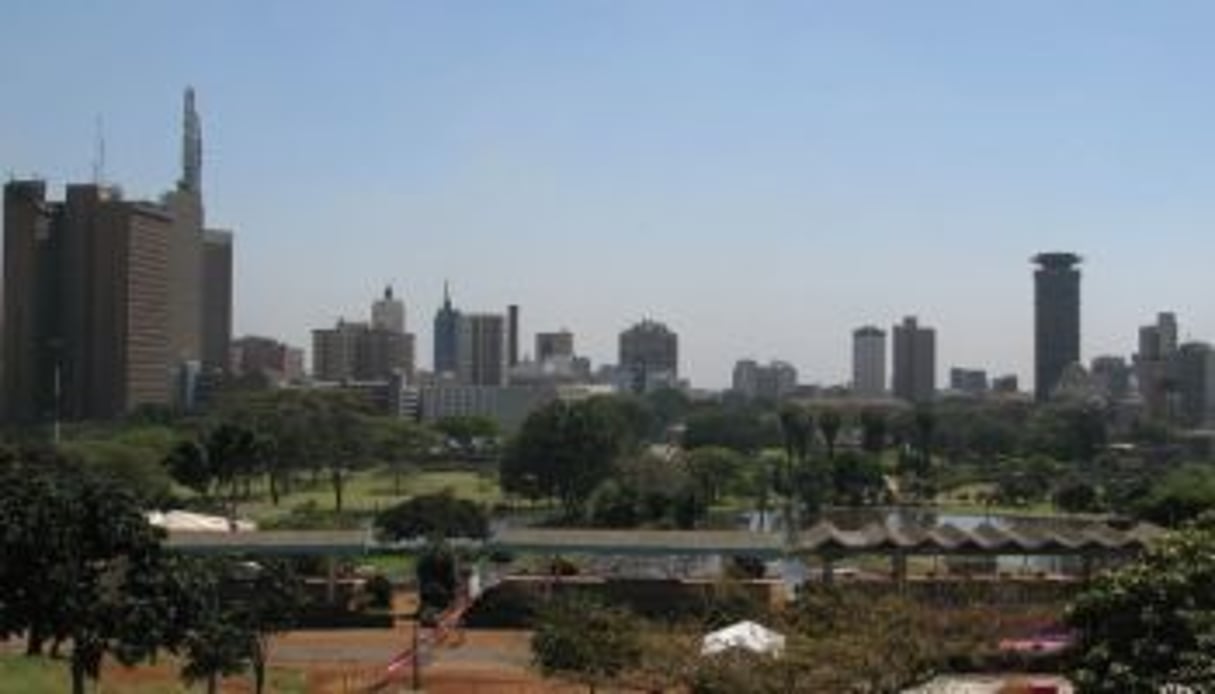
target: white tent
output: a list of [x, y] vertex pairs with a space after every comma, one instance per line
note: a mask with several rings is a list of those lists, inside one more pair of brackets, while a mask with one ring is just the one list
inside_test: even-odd
[[751, 621], [742, 621], [706, 635], [702, 643], [702, 655], [712, 655], [736, 648], [740, 648], [763, 654], [780, 654], [785, 647], [786, 637], [759, 624]]
[[233, 524], [226, 517], [201, 514], [177, 510], [172, 510], [166, 513], [157, 511], [149, 512], [147, 517], [150, 524], [171, 531], [204, 532], [218, 532], [249, 531], [256, 530], [256, 524], [247, 520], [237, 520]]

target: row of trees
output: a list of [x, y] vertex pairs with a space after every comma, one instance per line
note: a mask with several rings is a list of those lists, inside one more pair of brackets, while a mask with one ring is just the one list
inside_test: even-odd
[[164, 649], [184, 657], [183, 678], [207, 681], [212, 692], [219, 676], [253, 668], [259, 693], [264, 682], [267, 637], [289, 626], [299, 601], [298, 583], [286, 567], [274, 564], [244, 565], [222, 560], [199, 560], [165, 553], [161, 545], [161, 532], [147, 523], [138, 498], [122, 483], [49, 451], [7, 450], [0, 452], [0, 571], [0, 637], [25, 636], [27, 654], [38, 655], [49, 645], [57, 652], [60, 644], [70, 644], [70, 666], [73, 692], [83, 693], [87, 679], [98, 679], [106, 655], [128, 665], [148, 660]]

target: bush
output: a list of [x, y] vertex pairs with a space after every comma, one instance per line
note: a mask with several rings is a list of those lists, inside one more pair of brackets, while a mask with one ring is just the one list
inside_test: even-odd
[[373, 608], [382, 609], [390, 609], [392, 606], [392, 601], [394, 588], [390, 580], [381, 574], [376, 574], [367, 579], [364, 585], [364, 589], [370, 599], [369, 606]]
[[417, 496], [394, 506], [382, 512], [376, 517], [375, 524], [385, 538], [396, 540], [422, 538], [449, 538], [453, 537], [470, 538], [482, 538], [487, 536], [489, 531], [489, 520], [484, 510], [474, 502], [454, 497], [449, 490], [433, 494]]

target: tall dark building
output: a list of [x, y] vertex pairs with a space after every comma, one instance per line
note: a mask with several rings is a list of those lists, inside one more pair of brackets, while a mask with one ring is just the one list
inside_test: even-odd
[[916, 317], [905, 317], [902, 323], [893, 327], [893, 353], [892, 392], [895, 397], [916, 404], [929, 402], [934, 398], [936, 386], [935, 331], [931, 328], [919, 327]]
[[232, 317], [232, 267], [233, 253], [231, 232], [207, 229], [203, 238], [201, 307], [202, 323], [202, 362], [205, 369], [227, 372], [229, 365]]
[[168, 210], [160, 205], [122, 200], [115, 190], [96, 185], [68, 185], [64, 202], [47, 202], [42, 181], [16, 181], [5, 186], [5, 301], [3, 401], [6, 420], [26, 425], [49, 421], [57, 414], [66, 419], [110, 419], [143, 404], [171, 404], [169, 270], [169, 232], [173, 220]]
[[505, 317], [500, 314], [485, 314], [471, 313], [461, 315], [458, 322], [457, 355], [457, 373], [460, 383], [467, 385], [494, 386], [506, 386], [508, 379], [508, 330]]
[[1039, 266], [1035, 271], [1035, 396], [1038, 401], [1048, 400], [1065, 369], [1080, 360], [1080, 270], [1076, 267], [1081, 261], [1080, 257], [1072, 253], [1054, 252], [1035, 255], [1032, 261]]
[[535, 358], [537, 362], [543, 362], [558, 357], [574, 358], [574, 336], [572, 332], [563, 329], [556, 332], [545, 332], [537, 333], [535, 337], [535, 347], [536, 351]]
[[631, 389], [639, 392], [649, 390], [656, 383], [674, 384], [678, 376], [678, 335], [662, 323], [646, 319], [630, 327], [619, 335], [619, 368], [630, 374]]
[[511, 304], [508, 309], [507, 347], [508, 351], [508, 366], [513, 367], [517, 365], [519, 360], [519, 305]]
[[433, 355], [433, 370], [436, 375], [446, 373], [453, 374], [458, 371], [459, 311], [452, 307], [448, 286], [445, 281], [443, 306], [436, 312], [434, 320]]

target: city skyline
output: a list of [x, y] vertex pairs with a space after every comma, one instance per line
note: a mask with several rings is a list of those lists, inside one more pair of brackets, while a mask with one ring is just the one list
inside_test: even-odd
[[[106, 8], [71, 3], [71, 22], [51, 3], [12, 8], [0, 33], [0, 51], [10, 66], [0, 84], [18, 106], [0, 113], [0, 171], [20, 178], [39, 173], [57, 198], [63, 182], [91, 180], [97, 115], [105, 123], [105, 180], [125, 187], [129, 199], [154, 198], [176, 175], [181, 117], [172, 107], [186, 85], [194, 85], [204, 126], [208, 219], [239, 228], [233, 335], [264, 334], [306, 347], [310, 329], [365, 310], [366, 300], [390, 281], [412, 317], [419, 345], [431, 345], [430, 320], [450, 277], [457, 306], [467, 309], [520, 304], [523, 351], [534, 333], [567, 325], [596, 364], [614, 362], [617, 333], [644, 316], [664, 322], [681, 336], [681, 371], [695, 386], [724, 387], [738, 358], [789, 360], [808, 383], [848, 381], [853, 327], [916, 315], [938, 330], [938, 374], [957, 364], [1019, 375], [1024, 389], [1033, 387], [1033, 287], [1023, 259], [1037, 252], [1065, 249], [1085, 257], [1082, 361], [1097, 355], [1134, 353], [1137, 325], [1160, 311], [1175, 311], [1183, 319], [1183, 340], [1215, 337], [1203, 259], [1215, 252], [1207, 230], [1215, 221], [1206, 193], [1215, 183], [1215, 138], [1206, 130], [1215, 102], [1193, 87], [1211, 50], [1198, 30], [1212, 14], [1206, 8], [1091, 12], [1042, 4], [999, 10], [936, 3], [915, 12], [891, 4], [867, 11], [841, 5], [831, 13], [777, 4], [763, 11], [700, 4], [693, 23], [686, 5], [620, 6], [579, 13], [546, 3], [513, 9], [372, 5], [357, 18], [273, 3], [239, 14], [235, 3], [187, 11], [153, 5]], [[255, 38], [269, 29], [289, 36], [268, 53]], [[218, 35], [231, 35], [231, 51], [213, 51]]]

